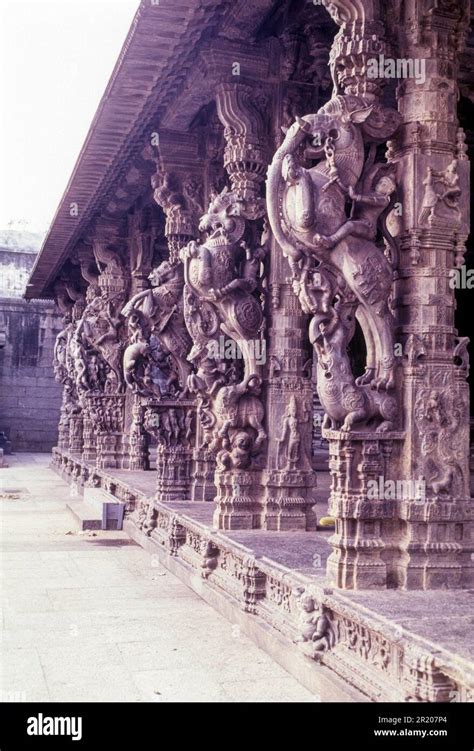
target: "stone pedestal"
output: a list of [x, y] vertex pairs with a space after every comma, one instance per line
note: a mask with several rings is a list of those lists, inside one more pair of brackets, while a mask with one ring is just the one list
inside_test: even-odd
[[304, 471], [297, 469], [293, 471], [266, 470], [262, 472], [262, 484], [265, 489], [265, 510], [262, 528], [271, 531], [294, 531], [298, 530], [315, 531], [317, 524], [317, 519], [314, 507], [316, 500], [314, 496], [316, 485], [316, 473], [308, 470]]
[[196, 501], [213, 501], [215, 497], [216, 489], [214, 481], [216, 466], [215, 452], [209, 450], [204, 446], [193, 450], [193, 466], [191, 482], [191, 500]]
[[262, 511], [260, 496], [260, 489], [261, 485], [256, 471], [249, 472], [233, 470], [234, 471], [217, 471], [215, 475], [215, 483], [217, 491], [215, 499], [216, 505], [213, 520], [215, 527], [226, 530], [253, 529], [259, 529], [262, 525], [261, 515]]
[[396, 586], [399, 561], [396, 546], [402, 525], [397, 518], [397, 496], [405, 492], [405, 486], [400, 486], [393, 474], [393, 464], [390, 460], [403, 438], [403, 433], [362, 432], [346, 434], [333, 430], [323, 430], [323, 436], [329, 440], [331, 487], [328, 513], [336, 518], [335, 532], [329, 540], [333, 550], [327, 562], [327, 574], [330, 585], [346, 589], [383, 588]]
[[156, 457], [157, 484], [156, 487], [156, 498], [162, 502], [167, 502], [179, 500], [188, 500], [190, 495], [190, 487], [192, 460], [192, 453], [189, 447], [181, 446], [167, 446], [163, 444], [159, 444], [157, 448]]
[[125, 394], [108, 395], [100, 395], [90, 396], [91, 404], [91, 418], [97, 429], [96, 460], [96, 467], [101, 468], [113, 467], [118, 468], [122, 467], [123, 448], [123, 425]]
[[163, 501], [190, 500], [193, 460], [193, 449], [195, 437], [195, 405], [194, 400], [179, 399], [164, 399], [159, 402], [154, 402], [145, 399], [142, 429], [155, 437], [158, 442], [156, 454], [156, 467], [157, 475], [156, 500]]

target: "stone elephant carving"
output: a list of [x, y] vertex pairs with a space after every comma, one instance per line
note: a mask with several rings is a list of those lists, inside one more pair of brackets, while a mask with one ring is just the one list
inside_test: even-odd
[[252, 448], [252, 452], [257, 454], [266, 438], [266, 434], [262, 424], [264, 413], [264, 407], [259, 397], [260, 393], [260, 379], [254, 375], [239, 384], [222, 387], [218, 392], [213, 403], [213, 408], [217, 418], [217, 436], [222, 439], [224, 448], [228, 448], [231, 444], [232, 432], [252, 428], [255, 432]]

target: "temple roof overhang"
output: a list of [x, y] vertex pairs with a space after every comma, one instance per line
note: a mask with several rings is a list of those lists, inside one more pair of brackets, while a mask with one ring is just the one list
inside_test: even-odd
[[[190, 74], [196, 75], [196, 61], [202, 50], [215, 44], [220, 33], [231, 47], [233, 37], [251, 39], [259, 24], [274, 4], [274, 0], [237, 0], [178, 0], [153, 4], [148, 0], [139, 5], [113, 71], [33, 269], [25, 296], [28, 300], [53, 296], [52, 285], [66, 259], [99, 214], [111, 217], [127, 210], [127, 202], [132, 203], [148, 186], [153, 164], [142, 156], [150, 143], [150, 135], [159, 125], [161, 133], [165, 112], [179, 97], [183, 103], [179, 118], [174, 118], [173, 126], [184, 131], [195, 113], [192, 96], [187, 98], [190, 108], [187, 114], [182, 95], [189, 94], [188, 78]], [[202, 84], [207, 73], [201, 64]]]
[[[240, 60], [243, 80], [247, 75], [267, 82], [279, 80], [278, 61], [273, 40], [260, 32], [268, 20], [281, 17], [279, 23], [287, 24], [290, 3], [274, 0], [142, 0], [135, 15], [115, 66], [33, 269], [25, 297], [31, 299], [54, 297], [53, 284], [64, 264], [80, 241], [92, 237], [97, 218], [119, 222], [139, 197], [151, 192], [150, 178], [157, 166], [150, 158], [151, 135], [159, 131], [160, 146], [169, 142], [175, 154], [172, 161], [196, 165], [196, 148], [189, 127], [200, 108], [214, 99], [217, 84], [230, 60]], [[472, 29], [460, 61], [459, 86], [462, 95], [473, 101], [472, 72], [474, 33]], [[298, 3], [311, 7], [316, 16], [311, 20], [330, 34], [334, 34], [326, 24], [333, 24], [323, 5]]]

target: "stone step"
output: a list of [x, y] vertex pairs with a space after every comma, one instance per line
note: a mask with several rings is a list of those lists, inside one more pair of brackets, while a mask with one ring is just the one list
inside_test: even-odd
[[91, 506], [83, 501], [68, 501], [66, 506], [79, 526], [80, 530], [93, 530], [102, 529], [102, 511]]
[[85, 487], [83, 500], [67, 502], [67, 506], [76, 519], [79, 525], [82, 530], [90, 529], [117, 530], [121, 530], [125, 508], [125, 504], [119, 501], [109, 493], [101, 488], [97, 488]]

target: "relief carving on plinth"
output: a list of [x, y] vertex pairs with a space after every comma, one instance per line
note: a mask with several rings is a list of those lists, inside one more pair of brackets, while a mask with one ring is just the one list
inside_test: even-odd
[[333, 648], [336, 642], [336, 632], [328, 609], [314, 596], [309, 592], [303, 589], [296, 591], [295, 597], [298, 604], [299, 613], [298, 620], [298, 635], [295, 642], [300, 644], [303, 652], [315, 660], [321, 661], [323, 653]]

